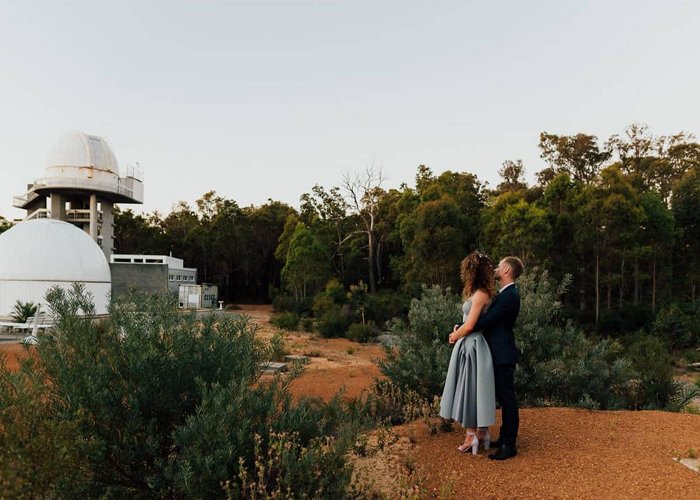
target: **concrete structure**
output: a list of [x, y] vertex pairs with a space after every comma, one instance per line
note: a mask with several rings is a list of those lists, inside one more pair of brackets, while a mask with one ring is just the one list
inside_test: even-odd
[[9, 317], [17, 300], [24, 302], [45, 303], [46, 292], [55, 285], [69, 289], [74, 281], [84, 283], [86, 290], [92, 294], [97, 314], [106, 314], [111, 290], [111, 278], [109, 265], [102, 250], [90, 236], [73, 225], [62, 221], [42, 219], [21, 222], [0, 235], [0, 317]]
[[83, 133], [67, 133], [62, 136], [49, 155], [44, 177], [37, 179], [28, 185], [26, 194], [14, 197], [14, 206], [28, 211], [24, 221], [47, 218], [69, 222], [86, 232], [101, 248], [105, 256], [109, 257], [114, 250], [113, 209], [114, 203], [143, 203], [143, 185], [140, 172], [129, 168], [124, 177], [120, 177], [117, 161], [115, 156], [105, 139]]
[[[130, 273], [132, 278], [136, 278], [136, 273], [142, 273], [142, 276], [149, 276], [149, 280], [162, 279], [155, 277], [156, 273], [160, 276], [161, 271], [155, 271], [155, 266], [165, 267], [167, 270], [164, 283], [173, 294], [178, 295], [179, 285], [195, 285], [197, 282], [197, 268], [185, 268], [183, 259], [162, 255], [114, 254], [110, 256], [110, 263], [113, 273], [118, 273], [120, 277], [114, 276], [115, 284], [119, 281], [123, 280], [128, 283], [132, 283], [134, 288], [148, 292], [153, 283], [146, 283], [146, 288], [142, 289], [137, 281], [132, 280], [127, 273], [122, 277], [123, 269], [128, 273]], [[139, 267], [144, 268], [140, 271], [135, 269]], [[135, 266], [130, 270], [127, 266]]]

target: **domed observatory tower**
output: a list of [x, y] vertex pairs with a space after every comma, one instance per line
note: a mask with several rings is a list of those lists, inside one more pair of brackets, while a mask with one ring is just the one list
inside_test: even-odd
[[33, 220], [21, 222], [0, 235], [0, 317], [10, 316], [17, 300], [45, 304], [45, 294], [51, 287], [56, 286], [66, 289], [71, 287], [74, 282], [84, 283], [86, 291], [92, 293], [97, 315], [106, 313], [111, 289], [111, 277], [109, 265], [103, 251], [85, 232], [66, 222], [51, 220]]
[[114, 252], [113, 203], [141, 204], [143, 200], [143, 185], [140, 173], [130, 168], [124, 177], [120, 177], [116, 157], [105, 140], [101, 137], [80, 133], [67, 133], [62, 136], [49, 155], [44, 177], [37, 179], [29, 185], [26, 194], [14, 198], [14, 206], [27, 211], [26, 220], [49, 218], [68, 222], [82, 229], [97, 243], [108, 258]]

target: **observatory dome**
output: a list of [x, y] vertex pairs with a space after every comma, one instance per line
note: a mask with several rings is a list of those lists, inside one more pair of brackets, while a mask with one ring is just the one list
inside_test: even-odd
[[20, 223], [0, 235], [0, 316], [8, 316], [17, 300], [45, 303], [45, 292], [54, 285], [69, 288], [73, 282], [83, 282], [86, 290], [92, 293], [97, 314], [106, 313], [109, 294], [111, 290], [111, 276], [109, 266], [103, 252], [88, 234], [69, 223], [49, 219], [28, 220]]
[[50, 152], [47, 162], [47, 168], [58, 167], [91, 167], [112, 172], [118, 174], [118, 164], [115, 156], [105, 139], [101, 137], [90, 135], [80, 132], [74, 132], [63, 134]]

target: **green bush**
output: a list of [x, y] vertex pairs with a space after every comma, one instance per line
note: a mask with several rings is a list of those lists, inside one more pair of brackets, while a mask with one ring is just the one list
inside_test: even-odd
[[405, 316], [408, 311], [410, 303], [409, 297], [398, 291], [383, 289], [376, 293], [368, 295], [366, 309], [366, 319], [373, 322], [378, 325], [383, 325], [388, 321], [395, 317]]
[[638, 374], [639, 386], [637, 392], [638, 401], [636, 406], [644, 408], [662, 408], [666, 406], [673, 395], [679, 390], [673, 378], [673, 361], [672, 357], [663, 341], [657, 337], [640, 332], [626, 340], [626, 356], [631, 362], [634, 369]]
[[300, 321], [300, 323], [301, 329], [305, 332], [312, 332], [314, 328], [314, 320], [311, 318], [306, 317], [302, 317]]
[[552, 280], [547, 272], [533, 267], [521, 277], [518, 284], [521, 297], [521, 310], [515, 332], [516, 342], [521, 354], [521, 359], [516, 372], [516, 387], [520, 400], [526, 404], [548, 404], [607, 409], [633, 407], [638, 403], [638, 379], [630, 361], [624, 357], [622, 344], [614, 340], [596, 340], [588, 337], [570, 321], [562, 323], [559, 316], [561, 308], [560, 298], [565, 292], [572, 279], [567, 276], [559, 284]]
[[268, 358], [273, 361], [283, 361], [285, 356], [290, 353], [286, 346], [284, 337], [282, 333], [278, 331], [271, 336], [268, 346], [268, 352], [269, 350]]
[[350, 317], [349, 312], [340, 306], [334, 305], [326, 309], [325, 309], [316, 322], [316, 328], [323, 338], [344, 337], [350, 324]]
[[299, 314], [294, 312], [286, 312], [274, 316], [270, 319], [270, 323], [275, 326], [281, 329], [291, 331], [298, 329], [299, 323], [301, 318]]
[[347, 332], [347, 337], [351, 340], [356, 342], [365, 343], [370, 341], [378, 336], [379, 332], [377, 328], [373, 324], [369, 323], [368, 324], [352, 323]]
[[388, 333], [397, 337], [396, 345], [386, 348], [386, 359], [379, 361], [380, 370], [394, 383], [403, 390], [411, 389], [430, 401], [436, 395], [441, 396], [452, 347], [446, 341], [455, 324], [461, 322], [461, 314], [458, 297], [450, 294], [449, 289], [444, 291], [439, 287], [434, 287], [423, 287], [423, 294], [420, 299], [412, 299], [407, 320], [397, 318], [389, 323]]
[[35, 316], [37, 311], [37, 305], [32, 302], [22, 302], [17, 300], [10, 315], [13, 320], [18, 323], [26, 323], [29, 318]]
[[652, 333], [663, 339], [671, 350], [680, 350], [695, 347], [700, 344], [700, 314], [697, 309], [690, 305], [685, 306], [675, 303], [671, 303], [660, 310], [652, 326]]
[[[261, 382], [259, 365], [269, 348], [255, 338], [256, 327], [248, 318], [235, 315], [196, 317], [193, 313], [180, 314], [173, 298], [141, 296], [112, 303], [109, 318], [99, 321], [94, 316], [94, 308], [80, 285], [70, 291], [54, 288], [47, 297], [57, 320], [53, 330], [39, 334], [38, 357], [13, 379], [0, 368], [0, 447], [2, 478], [12, 496], [91, 497], [132, 497], [211, 498], [244, 495], [249, 481], [256, 480], [256, 496], [270, 497], [281, 487], [292, 487], [284, 495], [304, 497], [341, 496], [349, 481], [350, 472], [344, 458], [355, 439], [357, 411], [346, 408], [339, 398], [326, 405], [319, 400], [292, 401], [288, 388], [289, 379]], [[274, 467], [261, 476], [258, 467], [260, 457], [268, 457]], [[10, 469], [22, 474], [5, 474]], [[27, 447], [27, 439], [37, 446]]]
[[[667, 375], [659, 369], [645, 378], [641, 374], [645, 367], [640, 347], [640, 357], [626, 357], [623, 346], [618, 340], [590, 338], [571, 322], [564, 322], [560, 316], [561, 305], [560, 298], [570, 283], [569, 276], [558, 284], [544, 271], [534, 268], [521, 277], [518, 284], [521, 296], [521, 312], [515, 331], [516, 343], [522, 354], [516, 373], [516, 388], [521, 401], [525, 404], [563, 405], [605, 409], [652, 407], [664, 407], [669, 392], [678, 389], [668, 383]], [[421, 299], [412, 301], [407, 320], [396, 319], [389, 324], [389, 332], [398, 338], [396, 346], [387, 348], [387, 358], [379, 362], [381, 370], [389, 379], [403, 390], [410, 389], [428, 399], [441, 394], [451, 351], [446, 339], [454, 324], [460, 322], [459, 299], [435, 288], [424, 288]], [[654, 393], [654, 388], [666, 391], [662, 394]], [[654, 355], [646, 353], [652, 360]]]

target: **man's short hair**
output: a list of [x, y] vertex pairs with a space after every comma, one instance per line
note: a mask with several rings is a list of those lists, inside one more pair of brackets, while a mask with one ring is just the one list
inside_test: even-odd
[[518, 257], [512, 256], [507, 256], [503, 260], [511, 269], [513, 273], [513, 280], [517, 279], [522, 273], [524, 269], [524, 266], [522, 262]]

